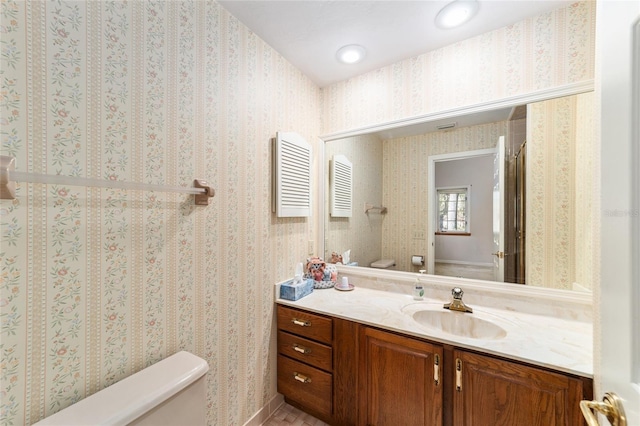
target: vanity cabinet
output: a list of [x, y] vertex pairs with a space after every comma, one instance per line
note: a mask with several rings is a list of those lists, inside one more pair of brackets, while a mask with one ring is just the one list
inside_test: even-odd
[[579, 408], [580, 399], [592, 400], [592, 380], [494, 356], [384, 330], [350, 321], [278, 305], [278, 391], [284, 395], [287, 402], [332, 425], [371, 425], [486, 426], [505, 425], [576, 426], [585, 424]]
[[277, 368], [277, 380], [278, 392], [284, 395], [288, 403], [332, 425], [354, 425], [356, 421], [355, 397], [356, 393], [356, 351], [355, 340], [358, 324], [352, 322], [278, 305], [277, 310], [278, 345]]
[[455, 349], [454, 354], [455, 382], [453, 408], [453, 426], [523, 425], [536, 426], [585, 425], [584, 420], [579, 408], [579, 402], [583, 399], [591, 399], [591, 381], [551, 371], [493, 357]]
[[368, 327], [361, 327], [359, 347], [359, 425], [398, 425], [409, 426], [442, 425], [443, 391], [441, 375], [441, 366], [443, 351], [441, 346]]

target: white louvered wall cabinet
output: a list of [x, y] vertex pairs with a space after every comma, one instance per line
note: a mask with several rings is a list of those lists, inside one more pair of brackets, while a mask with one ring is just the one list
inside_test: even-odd
[[278, 217], [309, 217], [311, 213], [311, 182], [312, 148], [303, 137], [294, 132], [277, 132], [274, 147], [273, 210]]

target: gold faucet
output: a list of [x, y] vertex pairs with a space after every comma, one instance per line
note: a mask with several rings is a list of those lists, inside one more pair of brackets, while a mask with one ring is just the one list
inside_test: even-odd
[[453, 298], [452, 302], [444, 305], [443, 308], [453, 310], [451, 311], [456, 311], [472, 313], [473, 309], [465, 305], [462, 300], [462, 297], [464, 293], [461, 288], [455, 286], [452, 290], [452, 294]]

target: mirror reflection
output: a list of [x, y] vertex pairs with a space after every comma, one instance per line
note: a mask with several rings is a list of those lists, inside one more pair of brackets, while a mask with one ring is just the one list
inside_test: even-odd
[[[429, 123], [418, 130], [402, 128], [330, 141], [325, 144], [325, 259], [331, 259], [332, 253], [347, 254], [352, 266], [369, 267], [373, 264], [395, 270], [414, 272], [425, 269], [427, 273], [563, 289], [589, 290], [591, 285], [593, 250], [591, 246], [594, 144], [594, 95], [590, 92], [451, 120], [447, 123]], [[351, 217], [331, 216], [330, 165], [334, 155], [342, 155], [352, 163]], [[365, 205], [385, 208], [367, 210]]]

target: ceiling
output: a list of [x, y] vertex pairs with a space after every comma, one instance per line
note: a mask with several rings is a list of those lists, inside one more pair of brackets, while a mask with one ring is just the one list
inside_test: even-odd
[[[219, 2], [222, 6], [319, 86], [323, 87], [450, 44], [568, 5], [573, 1], [531, 0], [479, 0], [478, 12], [474, 18], [461, 27], [453, 29], [441, 29], [435, 26], [434, 20], [439, 10], [450, 2], [434, 0], [410, 1], [399, 0], [381, 1], [314, 0], [274, 1], [269, 0], [255, 1], [233, 0]], [[367, 55], [361, 63], [350, 65], [339, 63], [335, 58], [336, 51], [346, 44], [358, 44], [366, 47]]]
[[384, 129], [371, 132], [377, 135], [380, 139], [385, 140], [424, 134], [439, 131], [447, 131], [451, 129], [485, 124], [508, 120], [512, 113], [514, 107], [506, 107], [465, 114], [459, 114], [453, 117], [425, 121], [408, 125], [393, 126]]

